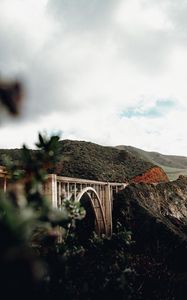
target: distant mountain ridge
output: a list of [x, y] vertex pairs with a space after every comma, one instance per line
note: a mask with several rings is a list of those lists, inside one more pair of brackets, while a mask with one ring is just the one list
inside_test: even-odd
[[174, 180], [178, 178], [180, 174], [181, 175], [187, 176], [187, 157], [183, 156], [171, 155], [167, 155], [156, 152], [148, 151], [143, 150], [135, 147], [122, 145], [116, 146], [117, 149], [128, 151], [132, 154], [137, 156], [144, 160], [149, 161], [154, 164], [161, 167], [166, 173], [168, 176], [170, 180]]

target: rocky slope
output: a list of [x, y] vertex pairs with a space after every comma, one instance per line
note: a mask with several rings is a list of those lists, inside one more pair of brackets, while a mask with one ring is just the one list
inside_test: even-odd
[[132, 233], [132, 238], [134, 242], [133, 252], [135, 258], [135, 270], [139, 277], [142, 285], [140, 292], [143, 299], [148, 299], [167, 300], [171, 299], [178, 300], [185, 300], [187, 296], [187, 262], [186, 258], [187, 252], [187, 177], [181, 176], [176, 181], [156, 184], [134, 183], [129, 185], [117, 195], [114, 203], [113, 218], [114, 229], [119, 223]]
[[184, 242], [186, 246], [185, 249], [187, 249], [187, 177], [180, 176], [178, 180], [171, 182], [155, 184], [135, 183], [129, 185], [118, 195], [114, 205], [114, 219], [118, 219], [122, 223], [135, 234], [136, 239], [140, 244], [155, 243], [155, 248], [158, 241], [164, 244], [169, 243], [173, 244], [172, 248]]
[[130, 182], [133, 183], [142, 183], [140, 182], [147, 183], [152, 183], [167, 182], [169, 181], [168, 177], [165, 172], [164, 172], [162, 168], [156, 166], [151, 168], [150, 169], [145, 171], [143, 174], [136, 176], [133, 178], [132, 178]]

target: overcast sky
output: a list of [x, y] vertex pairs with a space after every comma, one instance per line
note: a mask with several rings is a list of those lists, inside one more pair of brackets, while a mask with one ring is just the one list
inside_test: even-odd
[[0, 0], [0, 75], [5, 78], [20, 78], [24, 83], [26, 90], [22, 115], [19, 120], [2, 119], [0, 126], [0, 148], [20, 147], [24, 143], [32, 147], [36, 140], [38, 131], [45, 131], [50, 134], [60, 132], [62, 139], [73, 139], [90, 141], [105, 145], [130, 145], [147, 150], [170, 154], [187, 155], [187, 4], [187, 0], [54, 0]]

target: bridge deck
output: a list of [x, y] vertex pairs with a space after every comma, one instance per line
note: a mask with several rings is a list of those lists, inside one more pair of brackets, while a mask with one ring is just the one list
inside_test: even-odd
[[121, 186], [125, 185], [124, 183], [114, 182], [104, 181], [100, 181], [85, 179], [75, 178], [71, 177], [57, 176], [57, 180], [64, 182], [86, 184], [92, 184], [103, 185], [107, 185], [109, 184], [111, 186]]

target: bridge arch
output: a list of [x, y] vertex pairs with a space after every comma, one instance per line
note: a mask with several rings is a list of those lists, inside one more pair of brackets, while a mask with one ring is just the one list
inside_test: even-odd
[[124, 187], [124, 183], [95, 181], [86, 179], [75, 178], [60, 176], [55, 175], [57, 174], [49, 174], [46, 182], [43, 187], [43, 191], [44, 195], [48, 198], [54, 208], [60, 208], [64, 199], [68, 199], [72, 198], [75, 201], [81, 201], [83, 205], [87, 206], [87, 217], [90, 217], [91, 221], [87, 223], [88, 219], [83, 221], [81, 225], [85, 230], [90, 229], [89, 233], [90, 232], [96, 231], [100, 235], [104, 233], [108, 236], [111, 236], [112, 232], [112, 213], [113, 197], [115, 193], [116, 193]]
[[95, 216], [95, 230], [97, 234], [106, 234], [107, 232], [106, 222], [104, 213], [100, 198], [97, 192], [94, 188], [90, 187], [86, 187], [77, 195], [76, 200], [78, 202], [80, 202], [83, 196], [86, 195], [88, 196]]

